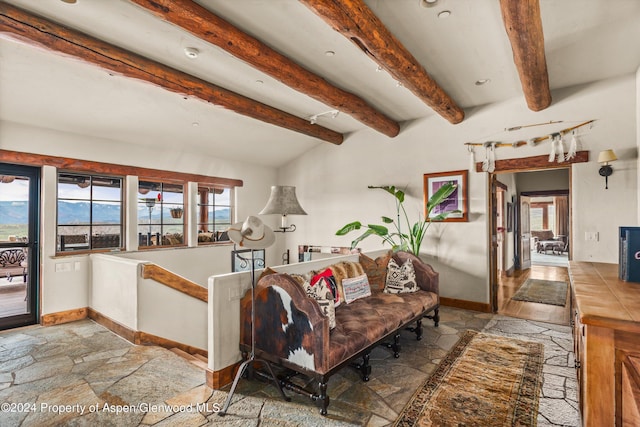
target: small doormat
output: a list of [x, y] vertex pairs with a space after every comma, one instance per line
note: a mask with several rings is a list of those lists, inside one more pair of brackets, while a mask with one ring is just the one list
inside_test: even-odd
[[393, 427], [427, 426], [535, 426], [537, 422], [539, 395], [542, 379], [542, 369], [544, 361], [542, 344], [486, 334], [467, 330], [462, 337], [427, 380], [416, 392], [404, 408], [395, 422]]
[[533, 302], [551, 305], [564, 306], [566, 305], [567, 290], [567, 282], [535, 279], [528, 279], [514, 295], [511, 299], [518, 301]]

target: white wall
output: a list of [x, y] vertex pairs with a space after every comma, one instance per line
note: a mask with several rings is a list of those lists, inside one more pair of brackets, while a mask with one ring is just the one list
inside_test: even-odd
[[[347, 222], [358, 220], [380, 224], [380, 216], [394, 214], [393, 200], [380, 190], [368, 190], [366, 186], [392, 184], [407, 189], [408, 199], [406, 204], [414, 220], [422, 209], [423, 173], [459, 170], [469, 168], [469, 156], [464, 143], [494, 134], [507, 127], [559, 120], [578, 122], [590, 119], [598, 120], [593, 128], [579, 137], [579, 150], [589, 150], [592, 161], [575, 166], [572, 178], [574, 194], [573, 200], [574, 232], [583, 236], [585, 231], [599, 231], [601, 239], [586, 246], [583, 241], [575, 242], [574, 259], [617, 263], [617, 226], [622, 225], [636, 225], [638, 220], [636, 141], [636, 75], [629, 76], [574, 87], [554, 92], [552, 106], [541, 112], [530, 111], [521, 97], [500, 103], [468, 110], [466, 120], [455, 127], [437, 115], [405, 124], [400, 135], [391, 139], [370, 130], [365, 130], [349, 135], [341, 146], [326, 144], [308, 152], [279, 171], [279, 182], [296, 186], [300, 202], [309, 215], [296, 218], [298, 231], [287, 236], [287, 247], [293, 250], [300, 244], [347, 246], [354, 236], [336, 237], [334, 232]], [[421, 253], [441, 274], [441, 296], [487, 303], [489, 299], [487, 278], [488, 258], [487, 178], [483, 173], [469, 172], [470, 219], [468, 223], [435, 224], [430, 228]], [[613, 147], [621, 161], [615, 162], [609, 190], [604, 190], [604, 181], [598, 174], [597, 153]], [[548, 141], [535, 147], [499, 148], [495, 154], [498, 159], [547, 155], [550, 148]], [[370, 237], [360, 245], [366, 250], [381, 248], [380, 240]]]
[[92, 274], [91, 285], [89, 291], [89, 301], [88, 306], [105, 316], [135, 331], [139, 331], [138, 300], [138, 282], [140, 275], [140, 262], [131, 261], [112, 256], [100, 254], [94, 254], [89, 257]]
[[570, 188], [569, 179], [569, 169], [555, 169], [553, 170], [526, 172], [520, 172], [516, 174], [517, 185], [518, 193], [534, 191], [567, 190]]
[[89, 290], [90, 298], [89, 307], [134, 331], [140, 331], [201, 349], [206, 349], [208, 344], [207, 323], [207, 303], [151, 280], [142, 278], [142, 269], [144, 262], [126, 259], [117, 256], [102, 254], [94, 254], [90, 256], [93, 276]]
[[[276, 183], [276, 171], [272, 168], [256, 165], [229, 161], [202, 155], [198, 153], [155, 149], [151, 153], [149, 147], [138, 146], [107, 139], [97, 139], [79, 135], [3, 121], [0, 125], [0, 149], [81, 159], [164, 170], [191, 173], [243, 180], [244, 186], [236, 189], [237, 219], [243, 219], [262, 210], [270, 193], [270, 186]], [[42, 192], [41, 257], [41, 287], [42, 291], [41, 314], [47, 314], [89, 306], [90, 263], [87, 255], [55, 257], [56, 181], [56, 168], [43, 166]], [[230, 252], [234, 246], [228, 245], [217, 249], [204, 248], [184, 249], [173, 251], [159, 251], [157, 255], [148, 250], [150, 260], [173, 260], [175, 265], [183, 265], [189, 272], [185, 277], [194, 276], [198, 283], [206, 283], [208, 275], [230, 271]], [[280, 264], [283, 242], [281, 238], [272, 248], [267, 249], [267, 264]], [[278, 218], [265, 216], [264, 221], [271, 226], [277, 226]]]

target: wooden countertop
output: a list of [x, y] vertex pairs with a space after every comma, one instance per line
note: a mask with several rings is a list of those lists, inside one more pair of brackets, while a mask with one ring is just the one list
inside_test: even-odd
[[640, 333], [640, 283], [626, 282], [618, 279], [618, 264], [569, 261], [569, 273], [572, 287], [575, 297], [576, 305], [579, 312], [580, 320], [583, 324], [592, 325], [636, 333]]

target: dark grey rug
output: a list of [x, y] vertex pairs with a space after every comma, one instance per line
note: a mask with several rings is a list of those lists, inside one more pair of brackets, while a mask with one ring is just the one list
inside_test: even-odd
[[527, 279], [526, 281], [514, 295], [511, 300], [533, 302], [551, 305], [564, 306], [566, 305], [567, 290], [567, 282], [536, 279]]

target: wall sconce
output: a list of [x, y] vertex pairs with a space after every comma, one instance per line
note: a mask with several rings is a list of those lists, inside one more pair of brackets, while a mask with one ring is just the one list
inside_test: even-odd
[[599, 152], [598, 159], [598, 163], [603, 164], [599, 170], [599, 175], [605, 177], [605, 189], [608, 189], [608, 177], [613, 174], [613, 170], [609, 163], [618, 159], [615, 154], [611, 149]]
[[267, 204], [259, 214], [261, 215], [274, 214], [278, 214], [282, 216], [280, 228], [273, 231], [276, 232], [292, 232], [296, 230], [296, 226], [293, 224], [287, 227], [287, 215], [307, 215], [307, 214], [300, 205], [297, 199], [294, 186], [272, 186], [270, 197]]

